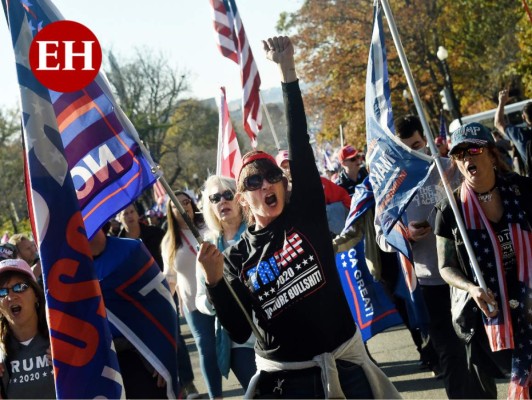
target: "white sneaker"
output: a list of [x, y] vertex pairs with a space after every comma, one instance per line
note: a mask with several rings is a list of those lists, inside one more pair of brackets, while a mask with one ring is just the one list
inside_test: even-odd
[[187, 384], [181, 389], [181, 394], [179, 397], [183, 399], [197, 399], [201, 398], [201, 396], [193, 383], [194, 382], [191, 382]]

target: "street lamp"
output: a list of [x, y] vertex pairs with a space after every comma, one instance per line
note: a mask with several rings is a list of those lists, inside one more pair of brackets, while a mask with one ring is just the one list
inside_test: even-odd
[[452, 81], [449, 68], [446, 60], [448, 57], [448, 51], [443, 46], [439, 46], [436, 54], [442, 65], [443, 70], [445, 77], [445, 86], [448, 90], [451, 98], [451, 104], [448, 104], [452, 115], [453, 119], [461, 119], [461, 114], [460, 110], [459, 103], [455, 95]]

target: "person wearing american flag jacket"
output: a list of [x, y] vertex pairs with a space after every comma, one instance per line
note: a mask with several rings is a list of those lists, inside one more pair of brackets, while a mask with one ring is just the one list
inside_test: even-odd
[[437, 205], [436, 230], [439, 268], [442, 276], [452, 287], [453, 322], [458, 335], [466, 342], [470, 373], [478, 375], [486, 390], [486, 397], [497, 398], [497, 391], [494, 379], [511, 374], [508, 397], [512, 399], [530, 399], [532, 362], [532, 179], [511, 173], [499, 154], [489, 130], [479, 123], [468, 123], [452, 133], [450, 156], [464, 178], [462, 184], [454, 193], [470, 241], [487, 287], [487, 292], [480, 287], [470, 265], [468, 256], [448, 199]]
[[[310, 144], [301, 92], [295, 70], [294, 49], [289, 37], [275, 37], [263, 42], [267, 57], [279, 66], [287, 115], [290, 169], [292, 177], [292, 188], [290, 203], [285, 202], [287, 182], [272, 156], [262, 151], [254, 151], [244, 155], [237, 182], [237, 198], [247, 214], [249, 223], [239, 242], [225, 250], [223, 254], [212, 243], [202, 242], [197, 259], [203, 271], [209, 297], [216, 309], [221, 322], [234, 342], [243, 343], [255, 329], [257, 340], [255, 349], [258, 373], [251, 379], [246, 398], [399, 398], [399, 394], [387, 377], [369, 358], [342, 291], [328, 230], [323, 189]], [[242, 307], [253, 320], [247, 318], [235, 299], [240, 301]]]

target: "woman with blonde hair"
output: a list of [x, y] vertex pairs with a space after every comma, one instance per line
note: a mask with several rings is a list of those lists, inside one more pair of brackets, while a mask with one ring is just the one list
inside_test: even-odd
[[[203, 204], [202, 211], [209, 230], [204, 238], [215, 245], [221, 251], [237, 242], [247, 226], [243, 218], [242, 208], [235, 197], [236, 189], [236, 180], [221, 176], [214, 175], [209, 177], [205, 183], [202, 199]], [[227, 377], [230, 369], [232, 370], [242, 386], [246, 391], [250, 380], [256, 371], [255, 357], [253, 347], [256, 339], [252, 334], [244, 344], [238, 344], [230, 340], [228, 335], [217, 320], [217, 328], [216, 332], [218, 364], [222, 374]], [[196, 305], [198, 310], [208, 315], [215, 315], [215, 311], [206, 294], [205, 281], [201, 269], [196, 268], [198, 287], [196, 298]]]
[[[196, 307], [195, 302], [197, 289], [196, 276], [196, 239], [174, 204], [169, 201], [166, 208], [168, 228], [161, 244], [161, 249], [165, 275], [173, 295], [177, 291], [181, 311], [185, 318], [193, 336], [200, 356], [200, 367], [207, 386], [210, 398], [222, 398], [222, 377], [216, 361], [215, 334], [215, 317], [201, 313]], [[196, 204], [189, 194], [183, 191], [176, 191], [174, 193], [189, 218], [202, 235], [206, 232], [203, 217]]]

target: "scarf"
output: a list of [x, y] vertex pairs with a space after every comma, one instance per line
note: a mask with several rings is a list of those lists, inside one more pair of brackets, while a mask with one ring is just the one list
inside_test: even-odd
[[[513, 299], [509, 298], [503, 261], [503, 253], [496, 233], [482, 210], [476, 195], [464, 182], [461, 188], [460, 198], [467, 234], [473, 246], [476, 258], [487, 286], [493, 293], [498, 303], [499, 313], [495, 318], [488, 318], [482, 314], [484, 324], [492, 352], [512, 348], [512, 371], [508, 399], [529, 399], [529, 389], [531, 385], [532, 359], [532, 241], [531, 228], [525, 213], [520, 205], [520, 191], [517, 185], [510, 186], [506, 181], [500, 180], [498, 185], [503, 204], [504, 211], [516, 260], [517, 276], [519, 283], [517, 293], [512, 294]], [[516, 299], [519, 303], [514, 313], [518, 317], [512, 320], [509, 301]]]

